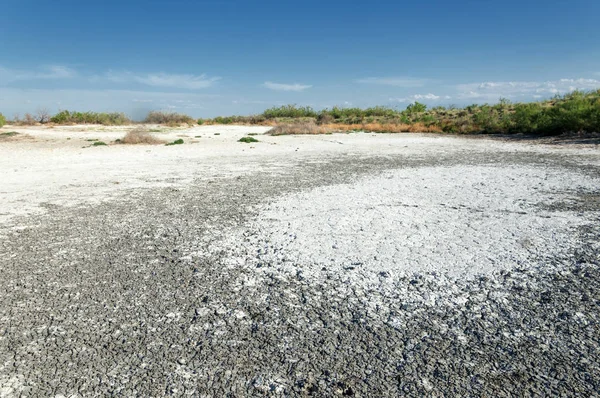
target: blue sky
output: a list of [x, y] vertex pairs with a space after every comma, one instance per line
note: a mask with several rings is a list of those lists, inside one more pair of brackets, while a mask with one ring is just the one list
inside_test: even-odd
[[316, 107], [384, 105], [403, 108], [416, 99], [431, 106], [493, 102], [502, 97], [515, 101], [528, 101], [572, 90], [600, 88], [600, 0], [546, 1], [531, 0], [402, 2], [398, 1], [240, 1], [114, 1], [62, 1], [3, 0], [1, 9], [0, 30], [0, 112], [10, 117], [15, 113], [33, 112], [38, 108], [106, 111], [121, 110], [138, 119], [150, 110], [157, 109], [186, 113], [196, 117], [257, 113], [273, 105], [292, 103]]

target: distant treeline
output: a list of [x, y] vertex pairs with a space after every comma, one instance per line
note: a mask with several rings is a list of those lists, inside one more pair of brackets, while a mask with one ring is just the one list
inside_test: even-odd
[[[249, 116], [221, 116], [210, 119], [195, 119], [183, 114], [154, 111], [149, 113], [144, 122], [148, 123], [173, 125], [192, 124], [240, 124], [279, 125], [303, 123], [305, 127], [312, 124], [319, 126], [315, 131], [323, 132], [341, 130], [357, 130], [369, 128], [380, 132], [420, 131], [458, 133], [499, 133], [510, 134], [517, 133], [546, 135], [559, 134], [565, 132], [600, 132], [600, 90], [587, 92], [576, 91], [547, 100], [527, 103], [512, 103], [507, 100], [501, 100], [496, 104], [470, 105], [462, 108], [440, 106], [429, 108], [424, 104], [416, 102], [409, 105], [403, 110], [380, 106], [363, 109], [338, 107], [318, 111], [308, 106], [286, 105], [268, 109], [260, 114]], [[14, 120], [13, 123], [30, 124], [34, 123], [122, 125], [133, 123], [124, 113], [107, 113], [62, 111], [51, 117], [44, 111], [40, 111], [34, 116], [27, 114], [25, 118]], [[6, 120], [0, 115], [0, 126]]]

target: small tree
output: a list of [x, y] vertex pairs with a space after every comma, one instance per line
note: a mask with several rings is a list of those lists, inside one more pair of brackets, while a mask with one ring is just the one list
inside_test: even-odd
[[3, 114], [0, 113], [0, 128], [3, 127], [6, 123], [6, 119], [3, 115]]
[[50, 120], [50, 114], [47, 108], [39, 108], [36, 113], [36, 119], [39, 123], [44, 124], [49, 122]]

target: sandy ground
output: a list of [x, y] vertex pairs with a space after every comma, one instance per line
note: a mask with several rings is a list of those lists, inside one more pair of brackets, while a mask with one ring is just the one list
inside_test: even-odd
[[[588, 395], [598, 391], [600, 376], [599, 322], [600, 152], [596, 146], [554, 145], [414, 134], [347, 134], [269, 137], [264, 127], [212, 126], [177, 129], [147, 126], [167, 142], [183, 137], [184, 145], [132, 146], [113, 144], [129, 127], [80, 126], [48, 128], [7, 128], [21, 134], [0, 140], [0, 311], [0, 396], [94, 396], [101, 395], [188, 396], [373, 396]], [[237, 143], [238, 138], [255, 133], [259, 143]], [[97, 139], [110, 145], [90, 146]]]

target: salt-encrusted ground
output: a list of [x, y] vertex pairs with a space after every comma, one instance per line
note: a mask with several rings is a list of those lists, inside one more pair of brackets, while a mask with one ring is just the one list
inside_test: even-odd
[[168, 139], [185, 138], [181, 146], [125, 146], [89, 147], [92, 138], [109, 142], [123, 135], [123, 130], [89, 128], [22, 129], [30, 136], [0, 142], [0, 237], [0, 396], [226, 396], [423, 396], [595, 395], [600, 387], [600, 273], [598, 269], [600, 226], [600, 154], [594, 147], [552, 146], [425, 135], [384, 135], [358, 134], [309, 137], [257, 137], [261, 142], [252, 145], [235, 142], [248, 132], [263, 133], [263, 128], [209, 126], [156, 133]]

